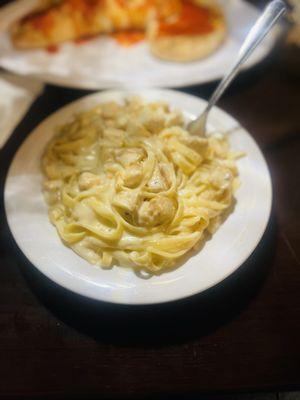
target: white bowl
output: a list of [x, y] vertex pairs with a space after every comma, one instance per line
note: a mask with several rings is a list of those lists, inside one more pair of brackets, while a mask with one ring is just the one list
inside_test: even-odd
[[84, 97], [57, 111], [41, 123], [26, 139], [17, 152], [10, 167], [5, 186], [5, 208], [9, 227], [19, 247], [32, 264], [50, 279], [73, 292], [95, 299], [113, 303], [128, 304], [153, 304], [181, 299], [201, 292], [219, 283], [239, 268], [254, 250], [263, 235], [269, 219], [272, 200], [272, 192], [270, 176], [265, 160], [253, 138], [229, 115], [217, 108], [213, 109], [210, 115], [210, 130], [221, 132], [229, 131], [229, 138], [232, 148], [246, 152], [247, 156], [238, 161], [241, 185], [236, 194], [237, 202], [234, 211], [212, 237], [197, 254], [193, 254], [184, 264], [174, 270], [147, 280], [141, 279], [128, 269], [117, 267], [107, 270], [91, 265], [67, 247], [63, 245], [54, 227], [49, 221], [41, 187], [42, 178], [40, 166], [40, 161], [45, 145], [54, 134], [54, 128], [67, 120], [77, 111], [91, 107], [97, 103], [121, 99], [132, 94], [139, 94], [146, 100], [164, 100], [174, 107], [182, 109], [188, 118], [198, 115], [206, 105], [205, 101], [190, 95], [170, 90], [141, 90], [139, 91], [111, 91], [98, 93]]

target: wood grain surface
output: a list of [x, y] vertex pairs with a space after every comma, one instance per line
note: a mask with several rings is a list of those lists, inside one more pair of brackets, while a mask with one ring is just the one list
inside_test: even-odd
[[[221, 101], [220, 106], [237, 118], [252, 134], [263, 150], [272, 174], [274, 193], [273, 213], [266, 232], [259, 246], [243, 266], [232, 276], [213, 289], [187, 300], [162, 306], [146, 307], [129, 307], [113, 306], [76, 296], [52, 283], [27, 262], [16, 246], [6, 225], [3, 204], [3, 188], [6, 171], [18, 146], [36, 125], [52, 112], [88, 92], [47, 86], [45, 92], [35, 103], [0, 154], [0, 397], [25, 398], [170, 398], [197, 397], [216, 398], [216, 394], [289, 390], [300, 389], [300, 178], [300, 90], [299, 69], [292, 67], [299, 62], [299, 52], [289, 50], [281, 44], [263, 64], [240, 76]], [[182, 90], [207, 99], [215, 86], [211, 84]], [[278, 396], [263, 394], [252, 397], [258, 399], [274, 399]]]

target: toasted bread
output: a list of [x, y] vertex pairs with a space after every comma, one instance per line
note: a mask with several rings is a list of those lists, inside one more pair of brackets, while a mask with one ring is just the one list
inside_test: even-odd
[[[183, 7], [191, 7], [187, 10], [183, 10], [177, 19], [168, 21], [153, 20], [149, 27], [148, 33], [148, 37], [150, 48], [153, 54], [161, 59], [170, 61], [183, 62], [198, 60], [208, 56], [216, 50], [222, 43], [226, 36], [226, 24], [224, 16], [221, 10], [216, 3], [212, 1], [195, 0], [185, 1]], [[189, 22], [188, 18], [192, 19]]]

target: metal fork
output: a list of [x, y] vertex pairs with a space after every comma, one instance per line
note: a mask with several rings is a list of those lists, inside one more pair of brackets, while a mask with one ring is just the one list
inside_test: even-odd
[[282, 0], [273, 0], [266, 8], [263, 13], [258, 19], [247, 36], [239, 52], [237, 59], [220, 83], [211, 97], [203, 113], [195, 120], [190, 123], [187, 128], [191, 134], [205, 136], [208, 115], [210, 111], [220, 98], [226, 89], [239, 72], [242, 66], [256, 48], [279, 19], [286, 11], [287, 8], [285, 4]]

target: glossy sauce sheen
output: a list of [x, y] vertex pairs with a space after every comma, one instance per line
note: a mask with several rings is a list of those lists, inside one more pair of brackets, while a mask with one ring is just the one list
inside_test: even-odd
[[162, 36], [189, 35], [193, 35], [210, 33], [213, 29], [212, 19], [214, 15], [212, 11], [204, 7], [199, 6], [190, 1], [182, 1], [182, 8], [177, 20], [173, 22], [161, 22], [159, 26], [159, 35]]
[[58, 10], [61, 12], [72, 10], [82, 15], [86, 19], [90, 18], [93, 14], [95, 8], [105, 5], [105, 0], [65, 0], [63, 4], [54, 5], [49, 9], [44, 10], [35, 12], [30, 14], [21, 20], [26, 23], [28, 20], [34, 28], [46, 34], [52, 29], [55, 22], [55, 14]]
[[125, 32], [121, 32], [112, 34], [112, 36], [118, 43], [119, 44], [126, 47], [136, 44], [144, 40], [145, 38], [145, 33], [140, 31], [123, 31]]
[[57, 53], [59, 49], [60, 48], [56, 45], [51, 45], [46, 48], [47, 52], [53, 54], [53, 53]]

